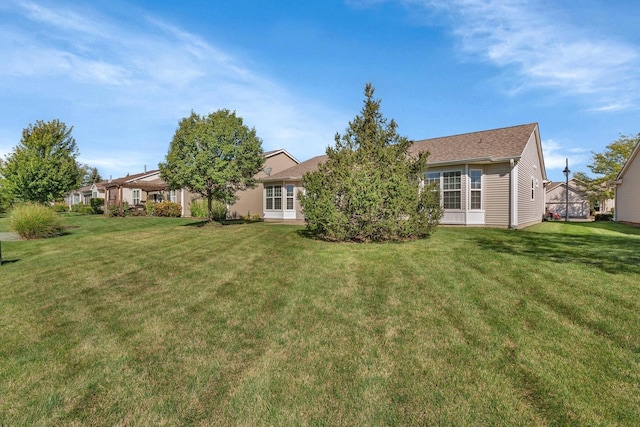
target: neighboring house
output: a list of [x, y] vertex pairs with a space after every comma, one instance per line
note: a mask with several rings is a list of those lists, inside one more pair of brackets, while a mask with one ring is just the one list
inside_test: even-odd
[[101, 198], [105, 198], [105, 182], [98, 182], [72, 191], [65, 196], [65, 202], [69, 205], [70, 209], [74, 205], [82, 204], [83, 205], [90, 205], [91, 199]]
[[325, 162], [327, 158], [326, 154], [312, 158], [268, 177], [262, 179], [263, 183], [263, 218], [266, 220], [286, 220], [303, 221], [304, 217], [302, 211], [298, 198], [298, 193], [304, 191], [302, 183], [302, 178], [305, 173], [316, 171], [319, 164]]
[[615, 210], [614, 212], [615, 220], [627, 223], [640, 224], [640, 144], [637, 144], [614, 182], [615, 188]]
[[568, 193], [566, 182], [550, 182], [546, 187], [546, 212], [551, 213], [555, 213], [564, 219], [566, 214], [568, 205], [569, 218], [590, 218], [590, 205], [588, 196], [581, 183], [574, 179], [570, 179], [568, 187]]
[[[238, 198], [234, 204], [228, 206], [228, 215], [232, 218], [236, 218], [242, 216], [252, 216], [257, 215], [264, 218], [266, 217], [263, 208], [263, 185], [259, 183], [256, 188], [246, 190], [238, 192]], [[265, 160], [264, 166], [260, 172], [254, 177], [262, 182], [284, 170], [299, 164], [299, 161], [284, 149], [280, 149], [263, 153]]]
[[165, 181], [161, 179], [159, 170], [154, 170], [145, 172], [111, 180], [104, 183], [105, 191], [105, 210], [112, 205], [119, 205], [122, 209], [126, 203], [131, 207], [138, 206], [141, 210], [148, 200], [158, 202], [166, 200], [180, 204], [182, 208], [181, 216], [190, 216], [191, 194], [185, 189], [169, 190]]
[[[539, 131], [537, 123], [438, 138], [415, 141], [410, 149], [410, 153], [429, 151], [428, 169], [424, 180], [438, 184], [444, 213], [441, 224], [519, 228], [541, 222], [545, 211], [545, 196], [544, 185], [547, 181]], [[326, 156], [318, 156], [264, 179], [264, 218], [302, 220], [304, 216], [297, 199], [297, 193], [305, 190], [302, 186], [302, 177], [305, 173], [317, 170], [319, 164], [326, 161]]]

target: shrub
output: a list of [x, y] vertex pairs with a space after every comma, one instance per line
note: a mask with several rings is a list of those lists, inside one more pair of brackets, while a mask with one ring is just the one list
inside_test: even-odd
[[153, 210], [155, 216], [164, 217], [181, 217], [181, 205], [177, 203], [166, 201], [154, 204]]
[[154, 204], [152, 200], [147, 200], [145, 203], [145, 208], [146, 214], [150, 216], [153, 215]]
[[226, 204], [216, 200], [215, 199], [212, 203], [212, 219], [216, 221], [218, 221], [226, 219], [227, 209]]
[[60, 212], [60, 213], [69, 211], [69, 206], [64, 202], [56, 202], [52, 205], [52, 209], [56, 212]]
[[11, 212], [9, 219], [9, 227], [16, 232], [24, 239], [35, 239], [53, 237], [61, 234], [63, 229], [62, 222], [57, 213], [49, 207], [39, 204], [30, 202], [15, 206]]
[[190, 208], [190, 212], [192, 217], [203, 218], [207, 217], [207, 201], [203, 199], [194, 199], [191, 203]]
[[127, 215], [129, 210], [129, 206], [126, 202], [123, 207], [122, 209], [118, 204], [112, 204], [108, 206], [107, 216], [111, 217], [123, 217]]
[[92, 198], [90, 201], [90, 206], [93, 214], [99, 214], [103, 213], [104, 202], [105, 202], [104, 198]]
[[595, 221], [609, 221], [613, 220], [613, 214], [609, 213], [605, 213], [601, 214], [596, 214], [595, 217]]
[[83, 214], [92, 214], [93, 210], [91, 206], [79, 204], [75, 204], [77, 205], [72, 205], [71, 210], [71, 212]]
[[[203, 218], [208, 217], [208, 213], [207, 200], [203, 199], [194, 199], [191, 204], [190, 211], [192, 217]], [[226, 219], [227, 215], [227, 209], [226, 204], [216, 200], [212, 201], [212, 220], [218, 221]]]

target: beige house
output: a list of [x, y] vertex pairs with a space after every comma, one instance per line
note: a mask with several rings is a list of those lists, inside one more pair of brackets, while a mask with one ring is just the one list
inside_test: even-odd
[[551, 214], [553, 213], [558, 214], [561, 218], [565, 219], [568, 205], [569, 218], [589, 218], [590, 214], [590, 204], [588, 196], [578, 181], [574, 179], [571, 179], [567, 188], [566, 182], [550, 182], [546, 187], [546, 211]]
[[616, 179], [615, 183], [615, 209], [614, 213], [616, 221], [635, 224], [640, 224], [640, 144], [637, 144]]
[[111, 180], [104, 183], [105, 191], [105, 213], [110, 205], [116, 205], [122, 208], [126, 205], [140, 209], [144, 209], [145, 202], [149, 200], [156, 202], [165, 201], [170, 201], [180, 204], [182, 208], [181, 214], [183, 217], [190, 216], [190, 205], [192, 198], [190, 193], [186, 189], [169, 190], [165, 181], [161, 179], [159, 170], [154, 170]]
[[[414, 152], [429, 151], [428, 169], [423, 179], [439, 185], [444, 214], [441, 224], [470, 226], [484, 226], [520, 228], [541, 222], [545, 212], [545, 184], [547, 180], [538, 125], [534, 123], [524, 125], [416, 141], [409, 151]], [[297, 199], [297, 193], [303, 191], [302, 176], [307, 172], [317, 170], [318, 165], [326, 160], [326, 156], [318, 156], [264, 179], [264, 218], [268, 220], [303, 220], [304, 216]]]
[[65, 196], [65, 201], [69, 206], [70, 210], [73, 205], [90, 205], [91, 199], [101, 198], [105, 198], [105, 182], [98, 182], [72, 191]]
[[[250, 217], [256, 215], [265, 218], [265, 212], [263, 209], [263, 187], [260, 183], [256, 188], [244, 190], [237, 193], [238, 198], [234, 204], [228, 206], [228, 217], [235, 218], [246, 216]], [[284, 170], [299, 164], [299, 161], [284, 149], [269, 151], [264, 153], [265, 161], [263, 169], [254, 177], [260, 181], [264, 181], [274, 175]]]

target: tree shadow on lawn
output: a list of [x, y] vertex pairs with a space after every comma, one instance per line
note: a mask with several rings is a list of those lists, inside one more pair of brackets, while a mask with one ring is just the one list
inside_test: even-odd
[[[640, 240], [632, 237], [590, 234], [583, 235], [543, 232], [518, 232], [506, 231], [497, 235], [492, 234], [488, 235], [482, 234], [469, 238], [482, 248], [491, 251], [513, 255], [522, 255], [559, 263], [579, 263], [590, 267], [594, 267], [608, 273], [617, 274], [640, 274]], [[625, 234], [634, 235], [639, 235], [631, 230]], [[612, 231], [612, 227], [599, 227], [595, 228], [605, 228]]]

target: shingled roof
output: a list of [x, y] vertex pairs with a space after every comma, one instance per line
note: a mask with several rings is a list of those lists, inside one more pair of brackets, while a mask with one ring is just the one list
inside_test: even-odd
[[410, 148], [411, 153], [426, 151], [430, 153], [428, 163], [432, 165], [440, 163], [503, 160], [520, 157], [531, 135], [537, 127], [537, 123], [529, 124], [444, 137], [415, 141]]
[[[531, 135], [537, 127], [537, 123], [528, 124], [443, 137], [414, 141], [409, 150], [411, 154], [423, 151], [429, 151], [428, 165], [433, 165], [451, 163], [501, 161], [520, 158]], [[288, 180], [300, 180], [305, 173], [317, 170], [319, 164], [326, 161], [327, 155], [320, 155], [271, 176], [263, 179], [264, 182], [268, 182]]]
[[318, 165], [326, 161], [327, 157], [326, 155], [320, 155], [293, 166], [268, 177], [263, 178], [262, 181], [265, 182], [289, 180], [300, 180], [304, 174], [308, 172], [312, 172], [318, 170]]

